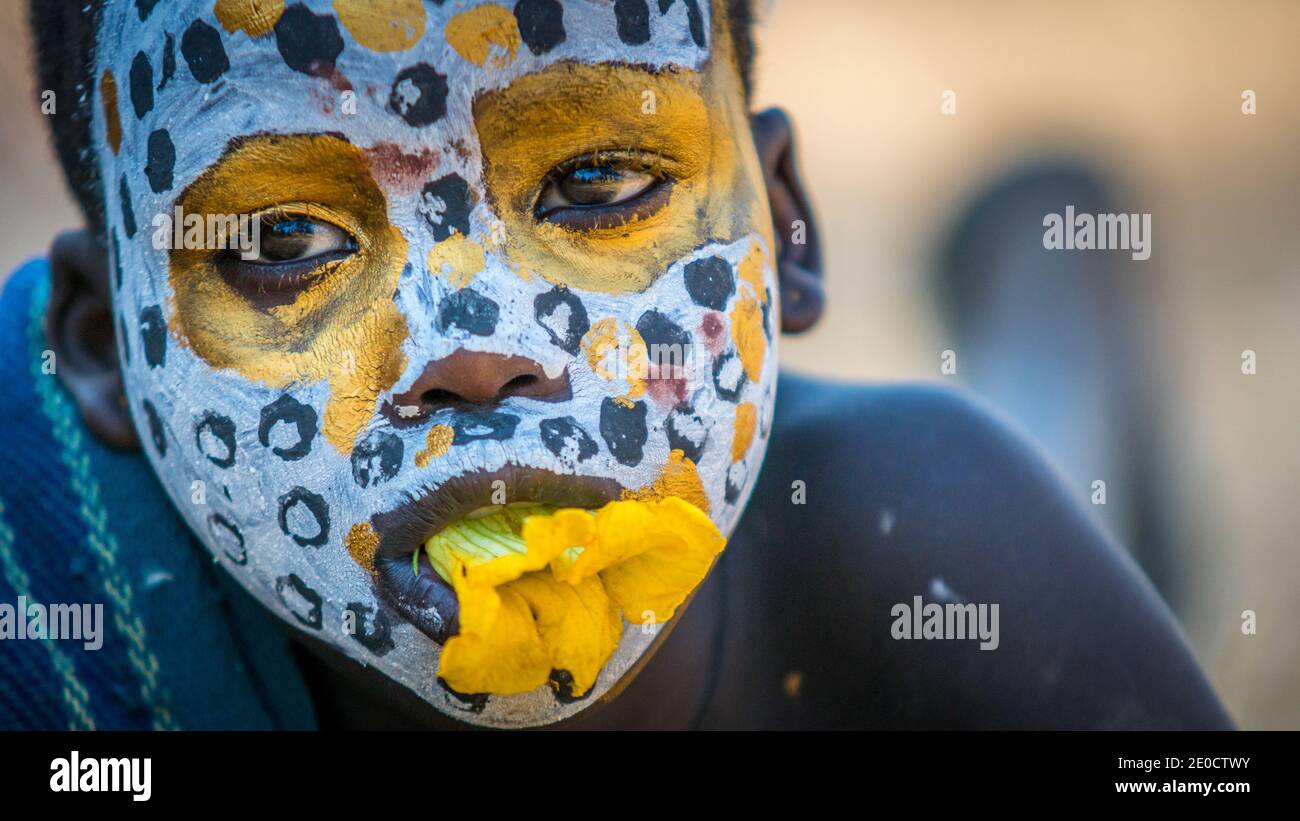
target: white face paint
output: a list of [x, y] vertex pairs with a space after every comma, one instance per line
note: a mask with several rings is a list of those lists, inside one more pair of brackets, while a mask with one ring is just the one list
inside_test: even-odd
[[[776, 373], [771, 226], [724, 29], [703, 2], [624, 4], [524, 0], [518, 4], [314, 1], [278, 8], [277, 3], [223, 2], [113, 3], [100, 18], [94, 131], [109, 216], [122, 359], [131, 408], [147, 453], [177, 507], [224, 568], [286, 622], [393, 678], [450, 716], [486, 726], [528, 726], [559, 720], [597, 701], [651, 645], [655, 634], [630, 625], [590, 694], [573, 704], [544, 687], [525, 695], [465, 698], [437, 682], [439, 609], [414, 605], [393, 579], [433, 526], [502, 490], [510, 501], [542, 500], [595, 506], [623, 490], [646, 490], [675, 469], [698, 475], [699, 499], [724, 534], [730, 534], [752, 488], [766, 446]], [[543, 214], [547, 174], [520, 182], [521, 170], [572, 138], [568, 159], [596, 151], [671, 154], [673, 139], [700, 148], [688, 158], [666, 156], [668, 172], [654, 192], [631, 197], [620, 227], [556, 225]], [[221, 203], [273, 214], [293, 234], [293, 219], [312, 222], [307, 251], [343, 261], [311, 267], [308, 284], [278, 292], [282, 268], [237, 266], [208, 246], [181, 251], [155, 247], [156, 217], [185, 204], [209, 214]], [[419, 389], [427, 367], [461, 351], [519, 357], [568, 388], [548, 398], [512, 397], [474, 408], [426, 402]], [[668, 380], [639, 370], [638, 340], [663, 355], [685, 356], [687, 373]], [[531, 143], [537, 111], [548, 112], [554, 127], [541, 149]], [[614, 194], [641, 184], [633, 172]], [[575, 77], [592, 91], [573, 94]]]

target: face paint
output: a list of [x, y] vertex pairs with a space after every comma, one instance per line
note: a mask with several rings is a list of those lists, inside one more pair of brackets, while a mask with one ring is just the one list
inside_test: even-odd
[[[448, 715], [486, 726], [529, 726], [560, 720], [598, 701], [653, 643], [656, 632], [627, 624], [588, 696], [573, 702], [552, 686], [513, 696], [455, 693], [436, 679], [449, 591], [412, 574], [412, 558], [430, 536], [479, 505], [524, 502], [595, 509], [614, 499], [684, 498], [729, 535], [752, 488], [767, 443], [775, 379], [772, 230], [726, 30], [703, 3], [612, 4], [525, 0], [512, 4], [222, 0], [106, 7], [100, 22], [94, 130], [119, 271], [115, 294], [129, 402], [148, 455], [177, 508], [227, 571], [282, 619], [399, 682]], [[424, 401], [426, 376], [470, 353], [529, 363], [529, 379], [556, 389], [480, 403]], [[155, 215], [259, 215], [262, 261], [208, 247], [156, 247]]]

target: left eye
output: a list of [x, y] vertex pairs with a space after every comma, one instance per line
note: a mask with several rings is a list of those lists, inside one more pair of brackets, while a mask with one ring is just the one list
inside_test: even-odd
[[[618, 213], [624, 211], [652, 211], [658, 204], [655, 192], [666, 191], [667, 178], [649, 168], [645, 157], [610, 157], [606, 155], [577, 160], [552, 172], [544, 183], [535, 208], [537, 218], [578, 227], [598, 227], [608, 222], [619, 223]], [[624, 213], [623, 219], [633, 215]]]
[[289, 218], [271, 222], [263, 222], [260, 234], [260, 254], [247, 261], [252, 264], [272, 265], [294, 262], [300, 262], [355, 251], [355, 243], [345, 231], [331, 224], [302, 218]]

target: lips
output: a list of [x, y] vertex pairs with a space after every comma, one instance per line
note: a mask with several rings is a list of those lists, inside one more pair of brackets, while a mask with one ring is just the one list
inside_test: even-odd
[[374, 561], [380, 595], [410, 623], [440, 644], [458, 631], [458, 604], [452, 588], [435, 572], [421, 551], [418, 573], [412, 573], [412, 556], [431, 536], [475, 510], [495, 503], [534, 502], [556, 506], [594, 509], [622, 497], [625, 488], [612, 479], [557, 474], [546, 470], [509, 464], [499, 470], [468, 473], [451, 478], [435, 490], [428, 491], [390, 511], [375, 514], [370, 521], [380, 539]]

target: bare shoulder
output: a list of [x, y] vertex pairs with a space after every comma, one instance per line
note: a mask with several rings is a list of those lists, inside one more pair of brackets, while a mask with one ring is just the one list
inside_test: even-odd
[[[779, 669], [797, 670], [799, 722], [826, 726], [1027, 727], [1218, 727], [1230, 724], [1169, 611], [1124, 550], [1103, 533], [1037, 447], [994, 411], [962, 392], [930, 385], [849, 385], [783, 375], [766, 463], [728, 556], [727, 572], [751, 612], [764, 613], [740, 631], [775, 655], [769, 678]], [[980, 641], [977, 620], [966, 638], [912, 636], [921, 625], [911, 614], [931, 604], [984, 618], [984, 631], [999, 635]]]

